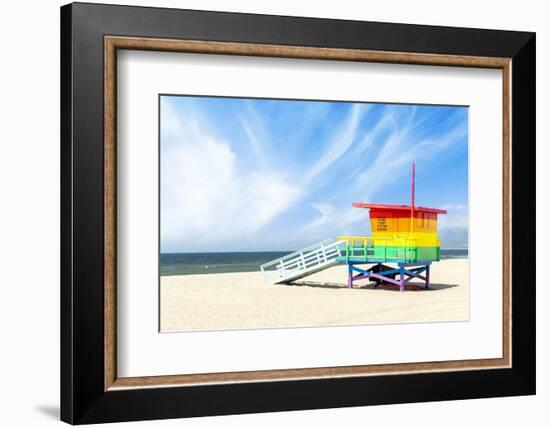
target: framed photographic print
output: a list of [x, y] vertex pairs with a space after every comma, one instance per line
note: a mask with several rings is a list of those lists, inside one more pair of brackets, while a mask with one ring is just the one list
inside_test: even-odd
[[61, 175], [62, 207], [61, 358], [62, 420], [75, 424], [535, 394], [535, 166], [535, 37], [533, 33], [75, 3], [61, 8]]

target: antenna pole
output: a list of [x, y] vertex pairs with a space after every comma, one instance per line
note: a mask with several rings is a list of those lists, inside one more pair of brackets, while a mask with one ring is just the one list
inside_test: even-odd
[[414, 210], [415, 198], [415, 164], [413, 161], [412, 166], [412, 185], [411, 200], [412, 198], [411, 205], [411, 206]]

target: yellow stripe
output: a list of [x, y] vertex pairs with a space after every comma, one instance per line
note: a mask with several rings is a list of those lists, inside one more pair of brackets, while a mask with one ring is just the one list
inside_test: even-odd
[[337, 239], [347, 241], [348, 245], [357, 246], [395, 246], [418, 247], [440, 247], [440, 241], [436, 234], [428, 233], [402, 234], [385, 233], [373, 237], [355, 236], [342, 236]]
[[373, 238], [386, 239], [398, 239], [415, 240], [423, 242], [435, 242], [439, 240], [437, 233], [421, 233], [416, 232], [412, 234], [408, 233], [380, 232], [382, 233], [377, 233], [373, 234]]

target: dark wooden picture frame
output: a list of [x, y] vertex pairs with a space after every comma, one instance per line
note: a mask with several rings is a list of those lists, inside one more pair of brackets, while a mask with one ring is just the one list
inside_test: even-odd
[[[534, 394], [535, 382], [535, 224], [535, 37], [533, 33], [271, 16], [76, 3], [61, 8], [61, 419], [72, 424], [335, 407]], [[116, 376], [116, 50], [125, 49], [300, 58], [492, 68], [503, 70], [503, 358], [495, 359], [278, 370], [249, 372], [122, 378]]]

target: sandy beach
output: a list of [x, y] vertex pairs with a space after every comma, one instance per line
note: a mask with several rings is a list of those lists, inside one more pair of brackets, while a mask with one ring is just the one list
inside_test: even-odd
[[345, 266], [339, 265], [306, 277], [290, 285], [265, 285], [260, 272], [230, 273], [195, 275], [161, 276], [161, 332], [322, 326], [355, 325], [388, 323], [451, 321], [469, 320], [469, 293], [468, 274], [469, 264], [467, 259], [449, 259], [432, 264], [430, 289], [401, 292], [389, 289], [375, 288], [367, 282], [352, 289], [346, 287], [347, 274]]

